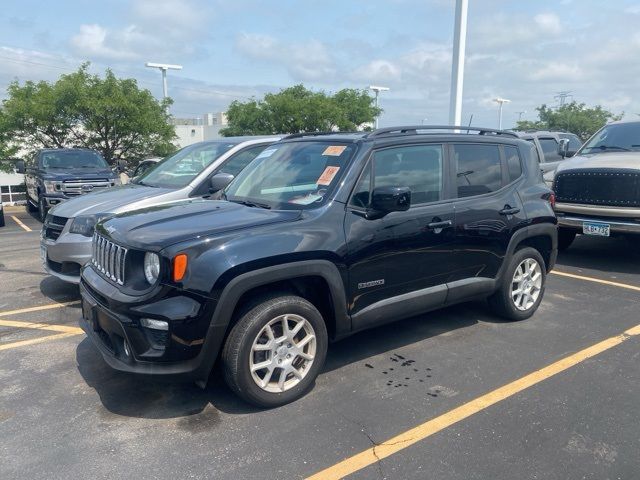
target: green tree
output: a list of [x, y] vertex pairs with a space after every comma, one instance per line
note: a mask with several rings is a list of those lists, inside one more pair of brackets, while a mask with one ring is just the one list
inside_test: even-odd
[[324, 92], [314, 92], [301, 85], [295, 85], [274, 94], [266, 94], [263, 100], [252, 99], [246, 102], [233, 101], [227, 111], [228, 126], [220, 131], [223, 136], [252, 135], [267, 135], [271, 134], [328, 131], [354, 131], [373, 121], [381, 110], [373, 105], [374, 100], [365, 90], [343, 89], [333, 95], [328, 95]]
[[17, 81], [10, 84], [7, 91], [8, 97], [2, 104], [5, 118], [3, 131], [11, 136], [14, 142], [25, 150], [32, 151], [42, 148], [68, 147], [77, 146], [94, 149], [100, 152], [111, 165], [118, 159], [135, 160], [150, 155], [164, 156], [176, 150], [172, 142], [175, 137], [174, 128], [169, 122], [168, 106], [170, 101], [158, 102], [148, 90], [140, 89], [134, 79], [119, 79], [108, 69], [103, 77], [88, 74], [88, 64], [84, 64], [76, 72], [62, 76], [53, 84], [43, 81], [36, 83], [28, 81], [21, 85]]
[[599, 105], [592, 107], [588, 107], [583, 103], [572, 102], [557, 108], [548, 107], [544, 104], [537, 108], [539, 121], [519, 121], [515, 130], [543, 129], [554, 130], [562, 130], [574, 133], [584, 140], [588, 138], [606, 123], [620, 119], [623, 115], [616, 115], [611, 112], [604, 109]]

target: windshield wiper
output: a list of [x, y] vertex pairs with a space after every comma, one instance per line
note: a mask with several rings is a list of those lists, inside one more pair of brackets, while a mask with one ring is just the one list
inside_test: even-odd
[[630, 149], [623, 147], [612, 145], [599, 145], [601, 146], [593, 147], [589, 147], [589, 150], [594, 150], [599, 149], [603, 151], [606, 150], [614, 150], [631, 151]]
[[250, 207], [257, 207], [265, 209], [271, 209], [271, 206], [267, 204], [242, 200], [229, 200], [230, 202], [241, 204]]

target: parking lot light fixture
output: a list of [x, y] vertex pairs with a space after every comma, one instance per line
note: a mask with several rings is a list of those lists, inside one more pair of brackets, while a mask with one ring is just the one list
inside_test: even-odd
[[[391, 88], [380, 86], [371, 85], [370, 84], [369, 89], [375, 92], [375, 103], [376, 109], [378, 106], [378, 101], [379, 93], [383, 91], [389, 91], [390, 89]], [[377, 115], [375, 121], [375, 128], [377, 129], [379, 125], [379, 115]]]
[[501, 130], [502, 128], [502, 118], [503, 106], [505, 103], [509, 103], [512, 101], [504, 98], [498, 97], [493, 99], [493, 101], [499, 104], [499, 111], [498, 118], [499, 120], [498, 125], [498, 129]]
[[166, 64], [147, 62], [145, 65], [150, 68], [156, 68], [160, 69], [162, 73], [163, 87], [163, 99], [166, 99], [168, 97], [167, 80], [167, 70], [171, 69], [172, 70], [182, 70], [183, 67], [180, 65]]

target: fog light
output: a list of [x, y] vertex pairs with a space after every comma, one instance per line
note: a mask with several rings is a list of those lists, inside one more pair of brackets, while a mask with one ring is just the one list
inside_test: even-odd
[[168, 331], [168, 322], [160, 320], [145, 318], [141, 318], [140, 322], [142, 326], [152, 329], [159, 330]]
[[125, 356], [130, 357], [131, 355], [130, 349], [127, 341], [125, 339], [123, 342], [123, 349]]

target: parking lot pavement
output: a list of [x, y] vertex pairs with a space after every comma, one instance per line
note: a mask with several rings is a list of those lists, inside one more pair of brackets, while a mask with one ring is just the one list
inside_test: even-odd
[[[141, 476], [147, 478], [305, 478], [329, 468], [432, 419], [451, 418], [452, 412], [471, 404], [479, 408], [476, 413], [444, 427], [377, 463], [350, 466], [351, 478], [634, 478], [640, 470], [640, 426], [634, 417], [640, 392], [637, 364], [640, 354], [640, 335], [618, 336], [640, 322], [640, 291], [587, 280], [596, 278], [640, 288], [640, 265], [637, 250], [625, 240], [602, 241], [580, 237], [573, 248], [560, 256], [558, 270], [575, 276], [549, 275], [546, 298], [537, 314], [526, 322], [504, 323], [491, 316], [481, 303], [466, 304], [362, 333], [331, 346], [326, 367], [310, 394], [291, 405], [271, 410], [255, 410], [232, 396], [215, 371], [207, 389], [124, 374], [110, 370], [90, 342], [82, 334], [46, 329], [58, 326], [75, 329], [79, 315], [77, 289], [41, 274], [37, 234], [12, 228], [0, 233], [0, 347], [31, 339], [50, 338], [0, 351], [0, 462], [3, 478], [104, 478]], [[618, 340], [601, 353], [545, 378], [490, 405], [478, 405], [478, 398], [610, 338]], [[23, 311], [37, 305], [52, 309]], [[34, 328], [20, 328], [20, 321]]]

